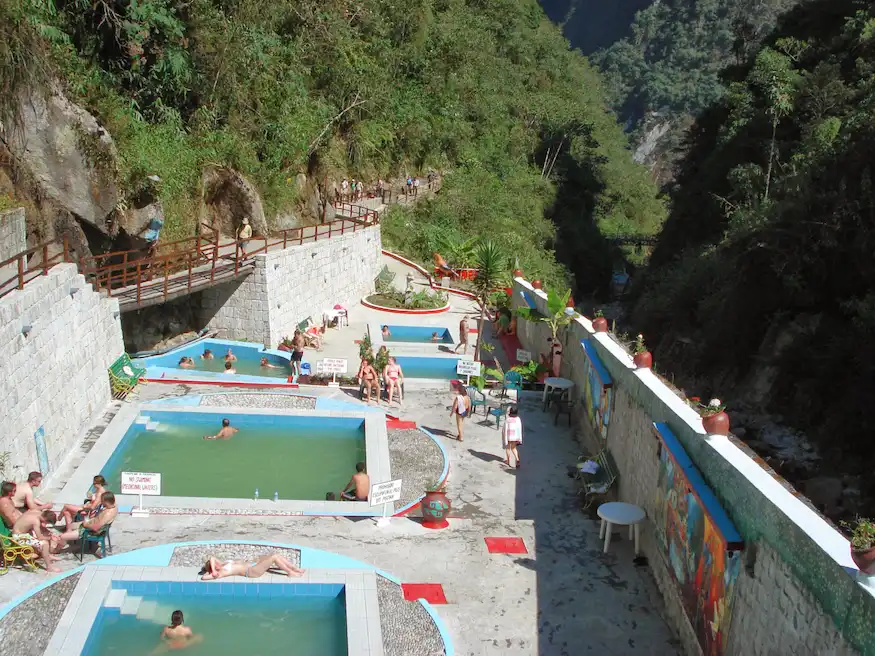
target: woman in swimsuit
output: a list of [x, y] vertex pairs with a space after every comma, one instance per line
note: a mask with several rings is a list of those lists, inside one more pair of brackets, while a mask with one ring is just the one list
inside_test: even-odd
[[463, 442], [463, 422], [470, 412], [471, 402], [466, 389], [462, 384], [456, 386], [457, 394], [454, 399], [451, 409], [451, 416], [455, 415], [459, 442]]
[[404, 379], [403, 372], [400, 366], [394, 357], [390, 357], [388, 363], [384, 369], [383, 374], [386, 384], [388, 399], [388, 404], [392, 403], [393, 395], [395, 388], [398, 391], [399, 405], [403, 404], [403, 399], [401, 387]]
[[260, 557], [256, 562], [249, 562], [241, 560], [232, 560], [221, 562], [213, 556], [209, 558], [199, 573], [202, 580], [213, 580], [231, 576], [241, 576], [249, 578], [259, 578], [270, 569], [279, 569], [289, 576], [302, 576], [304, 570], [294, 566], [286, 557], [279, 553], [274, 553]]
[[371, 402], [371, 393], [374, 393], [376, 401], [379, 402], [380, 396], [380, 390], [377, 378], [377, 373], [366, 357], [362, 357], [360, 367], [357, 376], [363, 387], [366, 402]]
[[165, 651], [183, 649], [202, 642], [203, 636], [193, 634], [192, 630], [188, 627], [184, 625], [184, 618], [181, 610], [175, 610], [171, 615], [170, 625], [163, 628], [160, 637], [162, 643], [153, 653], [161, 653]]

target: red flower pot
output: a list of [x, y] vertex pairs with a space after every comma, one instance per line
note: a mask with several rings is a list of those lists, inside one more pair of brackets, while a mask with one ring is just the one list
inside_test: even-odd
[[292, 352], [293, 348], [292, 346], [289, 346], [281, 343], [277, 348], [277, 350], [288, 352]]
[[865, 550], [855, 550], [852, 545], [851, 550], [851, 555], [854, 562], [862, 573], [867, 575], [871, 575], [875, 574], [875, 547]]
[[635, 354], [633, 358], [633, 362], [637, 368], [642, 369], [650, 369], [652, 366], [652, 355], [650, 351], [645, 351], [641, 353]]
[[533, 281], [532, 282], [532, 287], [537, 290], [542, 289], [542, 281], [540, 280], [535, 280]]
[[423, 520], [423, 526], [427, 528], [436, 529], [447, 528], [448, 524], [447, 518], [451, 509], [451, 504], [445, 492], [437, 491], [427, 491], [424, 497], [420, 503]]
[[730, 423], [728, 415], [726, 412], [721, 412], [716, 414], [702, 418], [702, 424], [707, 434], [728, 435], [730, 428]]
[[508, 287], [504, 288], [503, 289], [504, 293], [508, 295], [508, 296], [512, 296], [513, 291], [512, 288]]
[[603, 317], [596, 317], [592, 322], [593, 328], [595, 332], [608, 332], [608, 324], [607, 320]]
[[522, 277], [524, 272], [520, 269], [514, 269], [512, 272], [512, 276], [515, 278]]

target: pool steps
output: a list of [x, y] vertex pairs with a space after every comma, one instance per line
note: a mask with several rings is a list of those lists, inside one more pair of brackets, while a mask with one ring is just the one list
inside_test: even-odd
[[134, 423], [138, 425], [144, 425], [146, 430], [151, 431], [157, 431], [161, 429], [161, 425], [158, 421], [154, 421], [148, 416], [141, 415], [136, 418]]
[[121, 615], [135, 615], [137, 619], [148, 621], [163, 625], [169, 616], [170, 610], [163, 609], [165, 612], [159, 613], [159, 605], [157, 601], [148, 600], [144, 601], [142, 596], [128, 595], [126, 590], [122, 589], [111, 589], [104, 600], [104, 607], [109, 608], [119, 608]]

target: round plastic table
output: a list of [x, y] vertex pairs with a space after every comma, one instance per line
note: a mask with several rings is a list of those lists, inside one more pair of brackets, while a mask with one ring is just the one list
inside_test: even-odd
[[639, 526], [646, 516], [644, 509], [635, 505], [621, 502], [609, 502], [599, 506], [597, 513], [601, 519], [600, 538], [604, 538], [604, 552], [607, 553], [611, 542], [611, 525], [629, 526], [629, 538], [634, 540], [635, 555], [639, 555]]
[[574, 387], [574, 382], [568, 379], [560, 377], [547, 377], [544, 381], [544, 388], [542, 402], [545, 403], [547, 399], [549, 390], [554, 389], [567, 390]]

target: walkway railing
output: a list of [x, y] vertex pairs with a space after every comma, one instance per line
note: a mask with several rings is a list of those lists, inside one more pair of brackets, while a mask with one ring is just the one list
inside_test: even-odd
[[[379, 224], [379, 214], [373, 209], [347, 203], [337, 203], [337, 210], [350, 214], [329, 223], [283, 230], [272, 235], [254, 237], [243, 243], [232, 239], [221, 241], [216, 230], [202, 223], [203, 234], [181, 240], [160, 243], [153, 248], [134, 249], [78, 258], [71, 256], [66, 240], [46, 243], [18, 254], [0, 264], [0, 273], [5, 267], [16, 266], [16, 275], [6, 280], [0, 280], [0, 298], [17, 288], [22, 290], [27, 282], [47, 273], [54, 265], [63, 262], [73, 262], [96, 290], [103, 291], [109, 296], [123, 296], [125, 305], [157, 304], [179, 295], [191, 293], [195, 288], [204, 288], [236, 277], [254, 267], [254, 256], [306, 243], [329, 239]], [[28, 270], [28, 260], [41, 251], [42, 259], [36, 268]], [[60, 251], [50, 257], [50, 251]]]

